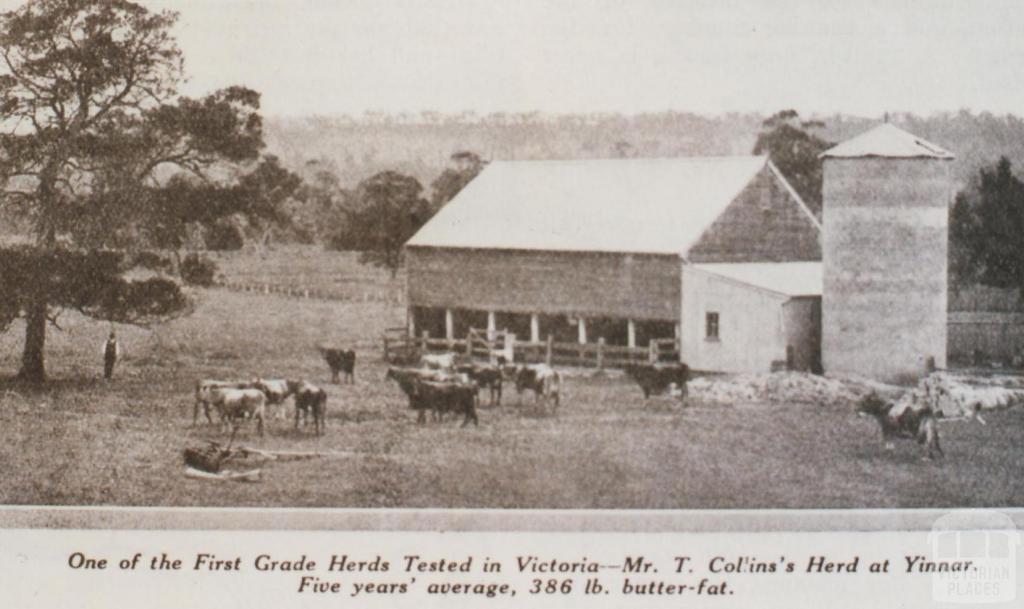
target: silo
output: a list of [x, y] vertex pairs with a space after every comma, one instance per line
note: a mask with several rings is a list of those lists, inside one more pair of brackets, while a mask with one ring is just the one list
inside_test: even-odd
[[952, 196], [951, 167], [952, 153], [887, 123], [823, 152], [823, 237], [822, 358], [826, 373], [863, 376], [890, 382], [908, 382], [925, 374], [930, 364], [945, 367], [947, 328], [947, 257], [948, 211]]

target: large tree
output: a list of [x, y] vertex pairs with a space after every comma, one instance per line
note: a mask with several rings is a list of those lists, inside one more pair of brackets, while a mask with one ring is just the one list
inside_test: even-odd
[[957, 282], [963, 283], [975, 280], [987, 285], [1016, 288], [1024, 291], [1024, 183], [1013, 174], [1011, 163], [1005, 156], [992, 166], [983, 168], [965, 191], [959, 194], [951, 214], [950, 235], [951, 269]]
[[487, 163], [477, 153], [469, 151], [460, 151], [451, 155], [452, 166], [447, 167], [431, 184], [432, 190], [431, 202], [437, 211], [451, 200], [482, 171]]
[[392, 171], [384, 171], [362, 181], [356, 191], [357, 209], [348, 213], [347, 221], [340, 232], [332, 236], [329, 245], [337, 249], [351, 249], [361, 252], [360, 261], [388, 269], [394, 279], [403, 261], [403, 244], [429, 219], [433, 212], [431, 205], [422, 195], [423, 187], [415, 178]]
[[[5, 288], [17, 292], [4, 298], [4, 319], [22, 315], [27, 321], [20, 377], [36, 381], [45, 379], [44, 350], [47, 324], [60, 308], [70, 306], [97, 317], [130, 321], [139, 317], [131, 311], [149, 312], [158, 317], [183, 306], [183, 299], [160, 292], [164, 308], [146, 300], [152, 294], [119, 277], [124, 267], [99, 253], [131, 244], [147, 224], [151, 198], [165, 186], [166, 177], [177, 169], [206, 179], [211, 168], [225, 162], [254, 161], [263, 145], [258, 93], [243, 87], [229, 87], [200, 99], [179, 98], [176, 91], [183, 75], [183, 57], [170, 31], [178, 15], [170, 11], [154, 12], [127, 0], [30, 0], [18, 9], [0, 15], [0, 174], [5, 186], [1, 201], [31, 219], [35, 239], [31, 251], [7, 251], [1, 270], [7, 269]], [[32, 260], [30, 276], [13, 272], [18, 261]], [[80, 281], [59, 270], [78, 269], [78, 276], [94, 277], [94, 283]]]
[[765, 120], [753, 150], [754, 154], [767, 154], [815, 215], [820, 217], [822, 206], [822, 165], [818, 155], [833, 145], [809, 131], [824, 126], [818, 121], [801, 121], [797, 112], [793, 110], [783, 110]]

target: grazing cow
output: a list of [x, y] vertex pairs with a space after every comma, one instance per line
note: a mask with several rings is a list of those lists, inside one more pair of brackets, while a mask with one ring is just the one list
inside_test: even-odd
[[685, 364], [650, 364], [628, 365], [623, 369], [626, 374], [639, 384], [646, 400], [653, 394], [662, 394], [674, 384], [681, 389], [681, 399], [687, 398], [687, 383], [689, 379], [689, 367]]
[[872, 393], [863, 398], [858, 406], [859, 414], [874, 417], [879, 423], [886, 449], [892, 449], [894, 439], [899, 438], [912, 439], [927, 447], [927, 459], [933, 459], [936, 454], [941, 457], [943, 453], [940, 446], [936, 420], [931, 409], [927, 407], [915, 409], [908, 406], [898, 412], [893, 402], [887, 401]]
[[474, 425], [479, 425], [476, 409], [476, 405], [478, 388], [474, 385], [455, 382], [441, 382], [425, 380], [415, 380], [414, 385], [414, 392], [426, 405], [441, 417], [448, 412], [465, 415], [461, 427], [465, 427], [472, 419]]
[[294, 393], [295, 407], [295, 429], [299, 428], [300, 412], [305, 422], [306, 415], [311, 413], [314, 423], [314, 430], [316, 435], [322, 435], [325, 429], [327, 394], [323, 389], [302, 380], [298, 385]]
[[213, 390], [220, 388], [243, 389], [252, 388], [252, 382], [236, 381], [220, 381], [206, 379], [208, 380], [197, 380], [195, 387], [195, 403], [193, 415], [193, 426], [197, 423], [197, 419], [200, 406], [202, 406], [206, 417], [209, 423], [213, 423], [210, 413], [210, 407], [213, 401]]
[[356, 360], [356, 354], [354, 350], [346, 350], [330, 348], [326, 348], [321, 346], [318, 349], [332, 372], [332, 383], [339, 384], [339, 374], [344, 373], [345, 382], [348, 384], [354, 383], [354, 371]]
[[535, 399], [538, 400], [543, 396], [546, 401], [553, 401], [555, 409], [559, 406], [560, 398], [561, 375], [549, 366], [545, 364], [536, 364], [519, 367], [516, 371], [515, 382], [517, 393], [521, 395], [524, 390], [532, 390], [535, 394]]
[[503, 385], [503, 374], [501, 368], [494, 366], [483, 366], [472, 364], [457, 366], [456, 371], [467, 375], [471, 381], [475, 383], [479, 390], [486, 387], [490, 390], [490, 406], [500, 405]]
[[251, 384], [252, 387], [261, 391], [266, 395], [266, 405], [276, 407], [277, 418], [281, 419], [285, 418], [285, 413], [283, 404], [294, 392], [298, 387], [298, 382], [279, 379], [254, 379]]
[[266, 395], [258, 389], [253, 388], [247, 389], [215, 388], [211, 391], [212, 403], [220, 412], [223, 425], [230, 425], [233, 429], [236, 425], [235, 420], [248, 417], [257, 421], [258, 434], [262, 437], [265, 415]]

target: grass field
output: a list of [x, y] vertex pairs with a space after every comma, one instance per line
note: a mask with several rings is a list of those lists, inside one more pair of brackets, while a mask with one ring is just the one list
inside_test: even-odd
[[[0, 503], [186, 506], [469, 507], [506, 508], [770, 508], [1024, 506], [1024, 414], [1019, 407], [987, 415], [988, 424], [942, 423], [945, 460], [923, 463], [918, 447], [905, 442], [893, 452], [882, 451], [874, 423], [833, 404], [738, 403], [726, 406], [694, 403], [683, 409], [670, 399], [643, 400], [640, 391], [618, 376], [570, 375], [561, 408], [554, 416], [510, 394], [502, 407], [480, 409], [480, 427], [459, 428], [459, 421], [418, 425], [397, 387], [385, 381], [377, 340], [381, 328], [402, 324], [403, 310], [374, 303], [339, 303], [211, 290], [199, 292], [195, 314], [152, 329], [118, 328], [127, 356], [110, 385], [100, 381], [100, 345], [110, 326], [68, 314], [49, 335], [48, 361], [52, 382], [40, 390], [8, 382], [0, 385]], [[209, 439], [227, 440], [211, 425], [191, 426], [192, 385], [197, 377], [244, 378], [253, 376], [304, 377], [327, 386], [329, 395], [328, 429], [322, 438], [291, 430], [289, 422], [273, 421], [264, 439], [243, 427], [240, 443], [272, 449], [347, 451], [349, 456], [266, 464], [261, 484], [199, 482], [183, 477], [182, 449]], [[328, 372], [313, 346], [318, 342], [358, 346], [356, 385], [327, 385]], [[16, 372], [22, 328], [18, 326], [0, 337], [0, 374]]]

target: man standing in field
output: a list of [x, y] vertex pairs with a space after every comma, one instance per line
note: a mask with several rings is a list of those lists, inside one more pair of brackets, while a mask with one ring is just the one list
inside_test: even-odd
[[120, 346], [112, 329], [108, 338], [103, 345], [102, 350], [104, 362], [104, 380], [109, 381], [112, 377], [114, 367], [120, 356]]

